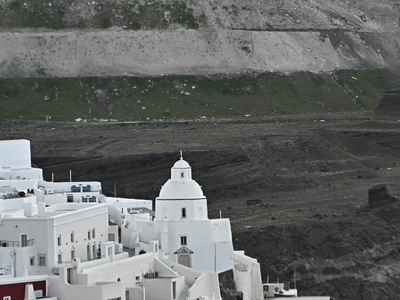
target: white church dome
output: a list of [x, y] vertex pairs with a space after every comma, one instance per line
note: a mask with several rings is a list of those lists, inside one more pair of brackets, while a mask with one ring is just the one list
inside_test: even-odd
[[195, 199], [204, 198], [203, 192], [200, 186], [197, 182], [192, 179], [191, 172], [191, 168], [188, 162], [186, 162], [181, 156], [181, 159], [177, 161], [171, 169], [171, 178], [165, 183], [161, 189], [158, 199], [172, 200], [177, 199]]
[[173, 168], [191, 168], [188, 162], [182, 159], [178, 160], [174, 165]]
[[195, 199], [204, 198], [203, 192], [201, 188], [198, 183], [193, 180], [191, 181], [182, 181], [182, 182], [170, 179], [165, 183], [161, 189], [158, 199], [172, 200], [175, 199]]

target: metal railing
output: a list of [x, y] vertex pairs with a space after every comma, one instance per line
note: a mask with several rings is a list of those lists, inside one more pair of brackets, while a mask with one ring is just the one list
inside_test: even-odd
[[22, 241], [12, 241], [0, 240], [0, 247], [25, 247], [34, 245], [34, 239], [28, 239], [30, 240]]

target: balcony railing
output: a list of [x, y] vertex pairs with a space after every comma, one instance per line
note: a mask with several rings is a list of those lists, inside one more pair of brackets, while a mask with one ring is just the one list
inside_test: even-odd
[[12, 241], [0, 240], [0, 247], [25, 247], [34, 245], [34, 239], [28, 239], [30, 240], [22, 241]]

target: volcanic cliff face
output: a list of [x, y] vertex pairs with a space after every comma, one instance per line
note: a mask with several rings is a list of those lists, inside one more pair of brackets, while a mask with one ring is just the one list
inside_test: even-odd
[[343, 68], [389, 68], [398, 72], [399, 24], [399, 5], [394, 1], [188, 1], [171, 1], [155, 2], [126, 0], [116, 1], [71, 1], [59, 0], [51, 2], [36, 0], [31, 2], [5, 1], [1, 3], [0, 24], [3, 29], [0, 35], [0, 77], [29, 77], [46, 76], [67, 77], [90, 76], [147, 75], [174, 74], [235, 73], [246, 71], [250, 69], [263, 72], [326, 71]]
[[399, 178], [400, 138], [398, 121], [370, 120], [356, 114], [343, 113], [320, 116], [304, 115], [285, 117], [281, 116], [257, 120], [123, 123], [69, 123], [17, 121], [2, 121], [0, 129], [0, 139], [26, 138], [31, 140], [33, 163], [44, 169], [45, 179], [49, 180], [54, 173], [55, 181], [68, 181], [71, 169], [73, 180], [100, 180], [106, 195], [153, 199], [158, 196], [161, 187], [170, 176], [170, 168], [180, 156], [179, 150], [183, 149], [183, 157], [191, 164], [194, 178], [201, 186], [208, 199], [209, 218], [230, 217], [235, 249], [244, 249], [248, 255], [257, 258], [261, 265], [263, 280], [290, 282], [292, 288], [295, 281], [301, 295], [329, 295], [337, 299], [347, 300], [398, 299], [400, 294], [399, 285], [400, 206], [396, 196], [400, 195]]

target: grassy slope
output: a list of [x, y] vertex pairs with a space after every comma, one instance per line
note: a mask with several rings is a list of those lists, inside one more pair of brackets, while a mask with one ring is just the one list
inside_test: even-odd
[[223, 78], [215, 79], [191, 76], [174, 76], [139, 78], [135, 77], [89, 78], [39, 78], [17, 79], [0, 79], [0, 117], [5, 118], [39, 119], [44, 120], [47, 114], [54, 120], [63, 121], [71, 121], [79, 117], [85, 119], [112, 119], [132, 121], [167, 119], [193, 119], [202, 117], [213, 118], [242, 118], [250, 115], [254, 117], [278, 114], [349, 112], [376, 109], [381, 99], [384, 91], [400, 86], [400, 77], [386, 70], [370, 70], [368, 71], [337, 71], [332, 75], [301, 72], [287, 76], [279, 74], [262, 74], [256, 77], [242, 75], [234, 78]]
[[[70, 0], [47, 1], [41, 0], [22, 1], [18, 0], [7, 4], [0, 5], [0, 28], [22, 28], [26, 27], [55, 29], [74, 28], [108, 28], [112, 26], [120, 26], [126, 29], [164, 29], [168, 28], [170, 24], [179, 24], [187, 28], [196, 29], [200, 26], [205, 23], [205, 15], [194, 16], [192, 10], [187, 7], [185, 2], [178, 1], [170, 3], [148, 3], [145, 5], [140, 5], [121, 3], [117, 3], [114, 1], [100, 2], [90, 1], [86, 2]], [[88, 10], [91, 12], [77, 16], [69, 11], [81, 6], [84, 11]], [[169, 13], [168, 16], [164, 15], [165, 11]]]

